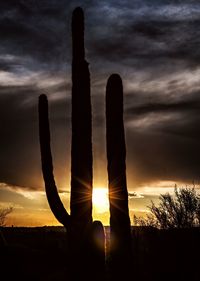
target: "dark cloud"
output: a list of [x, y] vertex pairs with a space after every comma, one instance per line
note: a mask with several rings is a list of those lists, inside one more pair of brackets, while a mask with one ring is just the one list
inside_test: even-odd
[[177, 103], [156, 103], [144, 104], [140, 106], [136, 107], [129, 107], [126, 111], [127, 114], [132, 117], [133, 115], [139, 116], [151, 113], [156, 113], [175, 112], [182, 112], [180, 113], [187, 111], [191, 112], [194, 115], [198, 114], [199, 111], [200, 113], [200, 100], [193, 100], [191, 101], [181, 101]]
[[[70, 33], [70, 25], [71, 13], [76, 4], [82, 5], [86, 11], [86, 41], [88, 49], [88, 53], [92, 61], [113, 61], [118, 60], [119, 64], [123, 63], [131, 65], [133, 67], [149, 67], [152, 61], [161, 59], [182, 60], [196, 64], [196, 60], [199, 60], [199, 52], [196, 46], [199, 45], [199, 19], [195, 17], [190, 16], [190, 9], [194, 13], [191, 6], [188, 7], [189, 11], [185, 18], [177, 19], [171, 18], [169, 9], [170, 5], [163, 10], [163, 2], [153, 1], [150, 6], [144, 1], [132, 3], [121, 1], [114, 1], [97, 3], [94, 1], [60, 1], [26, 1], [17, 1], [6, 5], [2, 3], [2, 15], [0, 19], [1, 45], [2, 51], [14, 54], [25, 55], [33, 57], [39, 61], [37, 63], [48, 62], [48, 68], [64, 68], [64, 62], [70, 62], [70, 52], [71, 48]], [[175, 9], [182, 5], [174, 1], [166, 1], [164, 4], [176, 4]], [[46, 67], [43, 63], [40, 67]], [[191, 5], [191, 1], [187, 4]]]
[[127, 134], [127, 164], [130, 181], [134, 182], [136, 186], [141, 181], [148, 183], [149, 181], [166, 180], [191, 182], [194, 180], [199, 181], [199, 173], [198, 171], [199, 163], [198, 142], [186, 137], [182, 137], [161, 132], [139, 132], [129, 131]]
[[167, 181], [171, 180], [178, 181], [189, 181], [190, 183], [194, 180], [200, 181], [198, 169], [200, 156], [198, 148], [200, 140], [200, 132], [199, 125], [200, 119], [199, 115], [200, 109], [200, 103], [197, 93], [193, 93], [191, 100], [181, 100], [175, 103], [168, 102], [164, 103], [160, 103], [144, 104], [134, 107], [134, 103], [126, 109], [126, 131], [128, 167], [128, 173], [133, 183], [142, 180], [145, 182], [158, 180], [158, 179]]
[[132, 122], [129, 126], [129, 120], [127, 124], [127, 145], [128, 169], [132, 179], [136, 181], [142, 179], [147, 182], [151, 180], [155, 181], [158, 179], [167, 181], [171, 180], [178, 181], [189, 181], [190, 183], [194, 180], [199, 181], [199, 173], [198, 171], [200, 154], [198, 148], [200, 137], [200, 131], [198, 125], [200, 121], [199, 112], [199, 104], [180, 104], [177, 106], [159, 106], [145, 107], [142, 109], [143, 119], [138, 117], [132, 119]]
[[163, 75], [166, 75], [168, 68], [163, 67], [163, 65], [177, 65], [179, 69], [195, 67], [199, 65], [200, 55], [199, 49], [196, 47], [200, 45], [200, 33], [198, 28], [199, 24], [199, 20], [190, 21], [188, 20], [173, 21], [169, 20], [147, 20], [142, 18], [140, 21], [136, 22], [134, 18], [132, 22], [124, 20], [120, 26], [117, 22], [112, 23], [112, 27], [109, 26], [104, 28], [108, 30], [104, 33], [104, 38], [100, 37], [93, 38], [90, 51], [91, 55], [101, 60], [109, 61], [121, 64], [125, 67], [132, 67], [134, 71], [140, 70], [142, 69], [152, 71], [156, 75], [160, 75], [161, 67]]
[[[41, 175], [41, 170], [38, 133], [38, 116], [37, 105], [38, 97], [42, 92], [32, 85], [28, 86], [22, 86], [4, 87], [0, 88], [1, 120], [0, 128], [1, 136], [0, 155], [1, 153], [0, 170], [0, 174], [1, 182], [5, 182], [10, 184], [22, 186], [37, 187], [43, 186]], [[59, 176], [64, 171], [69, 169], [69, 164], [65, 156], [70, 154], [70, 133], [69, 129], [70, 125], [70, 106], [69, 101], [58, 101], [53, 106], [51, 101], [50, 103], [50, 117], [52, 132], [52, 150], [54, 154], [55, 162], [55, 174]], [[24, 102], [30, 98], [30, 96], [32, 100], [34, 95], [36, 98], [29, 103]], [[58, 148], [62, 146], [62, 151]], [[63, 177], [61, 180], [63, 187]]]

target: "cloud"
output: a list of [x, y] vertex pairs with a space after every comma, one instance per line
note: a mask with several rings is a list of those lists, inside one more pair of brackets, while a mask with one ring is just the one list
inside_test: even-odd
[[[150, 182], [158, 179], [163, 180], [186, 181], [199, 181], [198, 162], [199, 164], [198, 142], [196, 138], [192, 139], [188, 137], [175, 134], [171, 134], [165, 131], [163, 127], [162, 131], [149, 129], [138, 131], [131, 128], [127, 130], [126, 138], [127, 144], [127, 168], [129, 180], [134, 187], [140, 182]], [[171, 126], [176, 132], [176, 127]]]
[[[0, 88], [1, 119], [0, 132], [1, 130], [0, 149], [1, 158], [0, 165], [0, 177], [2, 182], [6, 182], [14, 185], [36, 187], [43, 187], [43, 181], [41, 175], [41, 169], [38, 132], [38, 115], [37, 104], [39, 95], [43, 92], [33, 85], [26, 85], [24, 86], [9, 86]], [[66, 100], [65, 101], [58, 99], [57, 100], [53, 100], [54, 106], [50, 100], [50, 115], [52, 134], [52, 149], [55, 161], [55, 174], [61, 174], [70, 166], [65, 155], [70, 155], [70, 102]], [[67, 182], [65, 185], [63, 175], [58, 182], [61, 187], [67, 187]], [[61, 84], [61, 89], [63, 88], [63, 84]], [[56, 87], [53, 85], [54, 91]], [[58, 148], [62, 147], [62, 151]]]
[[128, 194], [129, 198], [134, 197], [136, 197], [138, 195], [134, 192], [129, 192]]
[[186, 101], [181, 101], [178, 103], [154, 103], [146, 104], [134, 108], [134, 107], [127, 109], [127, 114], [138, 115], [144, 115], [152, 112], [157, 113], [162, 112], [160, 113], [169, 112], [180, 112], [191, 111], [195, 113], [194, 111], [199, 111], [200, 109], [200, 100], [196, 99], [198, 100]]
[[[42, 208], [45, 210], [49, 210], [50, 209], [48, 203], [45, 192], [45, 190], [41, 190], [39, 191], [35, 188], [16, 186], [5, 183], [0, 183], [0, 189], [1, 203], [14, 206], [14, 208], [28, 208], [32, 209], [37, 208], [37, 209]], [[61, 198], [69, 210], [69, 196], [70, 192], [68, 191], [59, 191], [60, 198]]]
[[35, 63], [26, 67], [32, 67], [45, 68], [54, 71], [59, 69], [64, 70], [68, 69], [71, 61], [71, 56], [70, 23], [72, 10], [77, 5], [81, 5], [85, 9], [86, 15], [86, 40], [87, 52], [92, 62], [96, 62], [96, 66], [102, 60], [102, 64], [118, 60], [120, 64], [124, 63], [136, 67], [140, 67], [142, 62], [142, 68], [150, 67], [152, 59], [158, 63], [163, 59], [167, 59], [170, 61], [176, 59], [186, 61], [192, 61], [195, 65], [197, 58], [199, 61], [199, 52], [195, 47], [199, 42], [199, 32], [197, 27], [199, 23], [199, 13], [198, 4], [194, 5], [191, 1], [180, 4], [169, 2], [163, 3], [159, 1], [153, 1], [150, 6], [146, 1], [123, 2], [125, 1], [102, 1], [98, 3], [94, 1], [62, 1], [58, 2], [54, 0], [41, 2], [39, 1], [30, 1], [26, 2], [22, 0], [11, 4], [2, 5], [2, 13], [0, 19], [1, 43], [1, 53], [8, 54], [18, 55], [22, 57], [26, 56], [35, 59]]

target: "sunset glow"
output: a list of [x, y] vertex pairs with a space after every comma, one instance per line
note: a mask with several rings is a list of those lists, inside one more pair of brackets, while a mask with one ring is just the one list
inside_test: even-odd
[[93, 195], [92, 199], [93, 205], [96, 211], [98, 211], [100, 213], [107, 212], [109, 208], [108, 194], [108, 190], [106, 188], [98, 187], [93, 189]]

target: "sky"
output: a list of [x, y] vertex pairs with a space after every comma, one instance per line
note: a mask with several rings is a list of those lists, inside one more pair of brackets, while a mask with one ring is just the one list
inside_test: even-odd
[[[105, 134], [105, 90], [108, 77], [113, 73], [119, 73], [123, 79], [124, 97], [124, 123], [126, 135], [127, 164], [127, 179], [131, 217], [133, 212], [140, 213], [146, 212], [150, 200], [157, 200], [160, 193], [173, 191], [175, 183], [181, 187], [195, 183], [197, 189], [199, 184], [200, 152], [199, 148], [200, 138], [200, 78], [200, 5], [198, 1], [186, 0], [179, 1], [139, 0], [84, 1], [54, 0], [1, 0], [0, 5], [0, 32], [1, 36], [0, 55], [0, 207], [12, 205], [14, 210], [10, 217], [9, 224], [20, 225], [37, 225], [56, 224], [55, 220], [49, 209], [45, 195], [41, 169], [38, 130], [38, 95], [45, 93], [49, 100], [53, 159], [56, 182], [65, 205], [69, 209], [70, 175], [71, 121], [71, 16], [74, 7], [81, 6], [85, 11], [85, 37], [86, 57], [90, 67], [93, 121], [93, 157], [94, 187], [107, 187], [107, 172]], [[97, 210], [95, 216], [108, 223], [108, 211]]]

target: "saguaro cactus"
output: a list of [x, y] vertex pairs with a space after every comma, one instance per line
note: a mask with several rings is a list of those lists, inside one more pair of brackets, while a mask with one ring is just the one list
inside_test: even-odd
[[113, 280], [128, 277], [128, 269], [130, 265], [131, 253], [131, 231], [128, 204], [128, 195], [126, 179], [126, 161], [125, 163], [126, 153], [123, 117], [123, 90], [122, 81], [119, 75], [113, 74], [108, 79], [106, 91], [106, 129], [107, 151], [107, 159], [108, 163], [107, 167], [108, 173], [109, 195], [110, 209], [110, 221], [111, 243], [111, 258], [112, 260], [111, 265], [114, 269], [112, 268]]
[[[66, 226], [69, 243], [69, 248], [72, 273], [71, 279], [76, 280], [84, 279], [91, 280], [95, 277], [92, 276], [93, 266], [97, 271], [97, 281], [102, 276], [104, 268], [104, 238], [103, 225], [99, 222], [92, 225], [92, 147], [91, 124], [90, 76], [88, 64], [85, 59], [84, 44], [84, 16], [82, 8], [76, 8], [73, 13], [72, 20], [72, 37], [73, 49], [72, 72], [72, 133], [71, 166], [71, 195], [70, 208], [71, 214], [69, 215], [65, 209], [59, 197], [53, 174], [53, 168], [50, 144], [50, 133], [48, 117], [48, 103], [45, 95], [39, 96], [39, 128], [42, 168], [48, 202], [53, 213], [59, 222]], [[95, 250], [95, 244], [91, 241], [95, 241], [92, 236], [96, 231], [100, 232], [101, 240], [101, 249]]]

